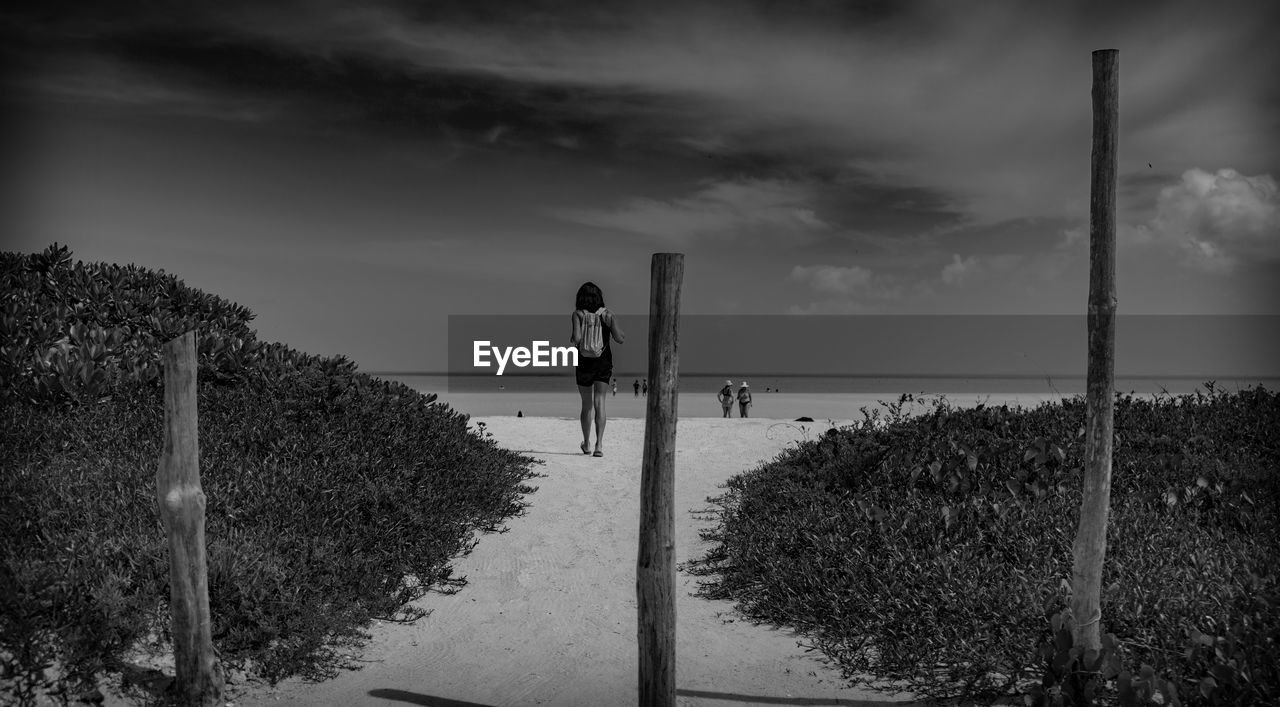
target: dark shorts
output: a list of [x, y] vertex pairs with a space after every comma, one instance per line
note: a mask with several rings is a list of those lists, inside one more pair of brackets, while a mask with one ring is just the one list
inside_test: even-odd
[[577, 386], [590, 387], [596, 382], [608, 383], [612, 380], [613, 367], [611, 357], [603, 357], [595, 358], [580, 357], [580, 364], [574, 369]]

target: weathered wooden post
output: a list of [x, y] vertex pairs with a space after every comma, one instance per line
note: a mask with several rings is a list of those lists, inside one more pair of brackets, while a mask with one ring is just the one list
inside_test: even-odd
[[1109, 49], [1092, 52], [1092, 81], [1093, 129], [1091, 159], [1090, 242], [1090, 287], [1088, 301], [1088, 350], [1085, 461], [1080, 519], [1073, 549], [1072, 614], [1075, 622], [1074, 645], [1099, 650], [1101, 617], [1100, 601], [1103, 566], [1105, 559], [1113, 444], [1115, 310], [1117, 306], [1115, 280], [1115, 247], [1118, 123], [1118, 50]]
[[675, 661], [675, 577], [674, 502], [674, 465], [678, 391], [678, 320], [683, 267], [683, 254], [657, 253], [652, 256], [648, 352], [648, 374], [650, 390], [647, 400], [641, 489], [639, 550], [637, 564], [639, 675], [639, 704], [669, 706], [676, 704]]
[[163, 345], [165, 425], [164, 444], [157, 475], [159, 509], [169, 540], [172, 626], [176, 676], [173, 692], [180, 702], [191, 705], [221, 705], [224, 679], [212, 645], [205, 543], [205, 496], [200, 486], [196, 379], [197, 373], [195, 332], [188, 332]]

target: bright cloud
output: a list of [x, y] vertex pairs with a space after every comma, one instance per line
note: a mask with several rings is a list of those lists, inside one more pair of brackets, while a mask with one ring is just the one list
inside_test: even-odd
[[820, 293], [846, 295], [867, 290], [872, 285], [873, 273], [868, 269], [857, 266], [844, 267], [827, 265], [805, 266], [796, 265], [789, 276], [792, 280], [806, 283], [814, 290]]
[[792, 305], [788, 311], [792, 314], [865, 314], [885, 311], [888, 305], [899, 303], [907, 296], [921, 296], [919, 288], [909, 291], [900, 277], [878, 273], [862, 266], [798, 265], [791, 270], [789, 280], [802, 283], [821, 298], [803, 305]]
[[953, 262], [945, 266], [942, 270], [941, 277], [944, 283], [953, 285], [961, 283], [972, 276], [973, 273], [980, 267], [975, 256], [971, 256], [962, 260], [959, 255], [953, 255]]
[[1245, 176], [1232, 169], [1220, 169], [1215, 174], [1196, 168], [1184, 172], [1180, 183], [1161, 189], [1157, 202], [1157, 215], [1146, 230], [1153, 240], [1179, 247], [1191, 263], [1215, 269], [1230, 269], [1243, 260], [1280, 259], [1280, 190], [1272, 175]]
[[729, 236], [778, 232], [792, 235], [824, 229], [826, 225], [816, 214], [810, 202], [812, 197], [802, 185], [777, 180], [713, 181], [689, 196], [673, 199], [634, 198], [615, 209], [557, 209], [552, 213], [564, 219], [593, 226], [617, 229], [665, 238], [681, 239], [709, 235]]
[[882, 313], [883, 307], [860, 301], [843, 298], [831, 298], [823, 300], [810, 302], [803, 305], [793, 304], [788, 308], [787, 313], [793, 315], [858, 315]]
[[967, 282], [978, 280], [990, 275], [1004, 273], [1012, 270], [1024, 262], [1024, 256], [1013, 254], [970, 256], [962, 259], [958, 254], [953, 254], [953, 261], [942, 268], [941, 278], [944, 284], [956, 286], [961, 285]]

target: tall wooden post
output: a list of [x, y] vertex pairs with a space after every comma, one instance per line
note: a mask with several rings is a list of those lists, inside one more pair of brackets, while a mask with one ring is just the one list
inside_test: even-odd
[[674, 518], [674, 466], [678, 391], [678, 320], [683, 267], [683, 254], [656, 253], [652, 256], [648, 352], [648, 375], [650, 390], [647, 397], [640, 507], [640, 533], [636, 583], [638, 604], [639, 704], [645, 706], [671, 706], [676, 705], [675, 661], [675, 561]]
[[175, 658], [175, 698], [188, 705], [221, 705], [224, 679], [212, 645], [205, 543], [205, 497], [200, 486], [196, 376], [197, 375], [195, 332], [188, 332], [163, 345], [165, 419], [163, 450], [157, 474], [159, 509], [169, 540], [172, 629]]
[[1088, 300], [1088, 358], [1086, 404], [1086, 441], [1081, 512], [1073, 549], [1072, 614], [1074, 621], [1074, 644], [1089, 649], [1100, 649], [1101, 621], [1100, 599], [1108, 523], [1113, 441], [1115, 311], [1117, 306], [1115, 279], [1115, 249], [1118, 123], [1118, 50], [1109, 49], [1092, 52], [1093, 83], [1092, 88], [1093, 124], [1091, 163], [1090, 242], [1090, 286]]

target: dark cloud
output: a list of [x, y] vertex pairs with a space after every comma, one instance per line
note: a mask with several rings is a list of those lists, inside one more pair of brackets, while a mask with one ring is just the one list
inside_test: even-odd
[[[103, 5], [38, 4], [3, 18], [11, 85], [40, 100], [112, 103], [229, 120], [286, 121], [301, 128], [426, 137], [476, 149], [582, 153], [603, 162], [624, 162], [649, 153], [684, 162], [689, 171], [724, 180], [766, 180], [807, 185], [819, 213], [841, 215], [837, 223], [864, 230], [934, 229], [1029, 218], [1087, 216], [1088, 50], [1107, 45], [1122, 50], [1122, 197], [1135, 205], [1152, 204], [1156, 182], [1146, 175], [1148, 161], [1170, 176], [1188, 169], [1232, 167], [1253, 175], [1280, 171], [1275, 82], [1266, 79], [1280, 54], [1263, 29], [1275, 9], [1247, 10], [1245, 4], [1138, 3], [1121, 7], [1099, 2], [1036, 5], [755, 0], [720, 3], [537, 0], [513, 5], [489, 0], [423, 3], [386, 0], [379, 3], [194, 3], [177, 8], [146, 2]], [[832, 184], [850, 188], [847, 199], [828, 198]]]

